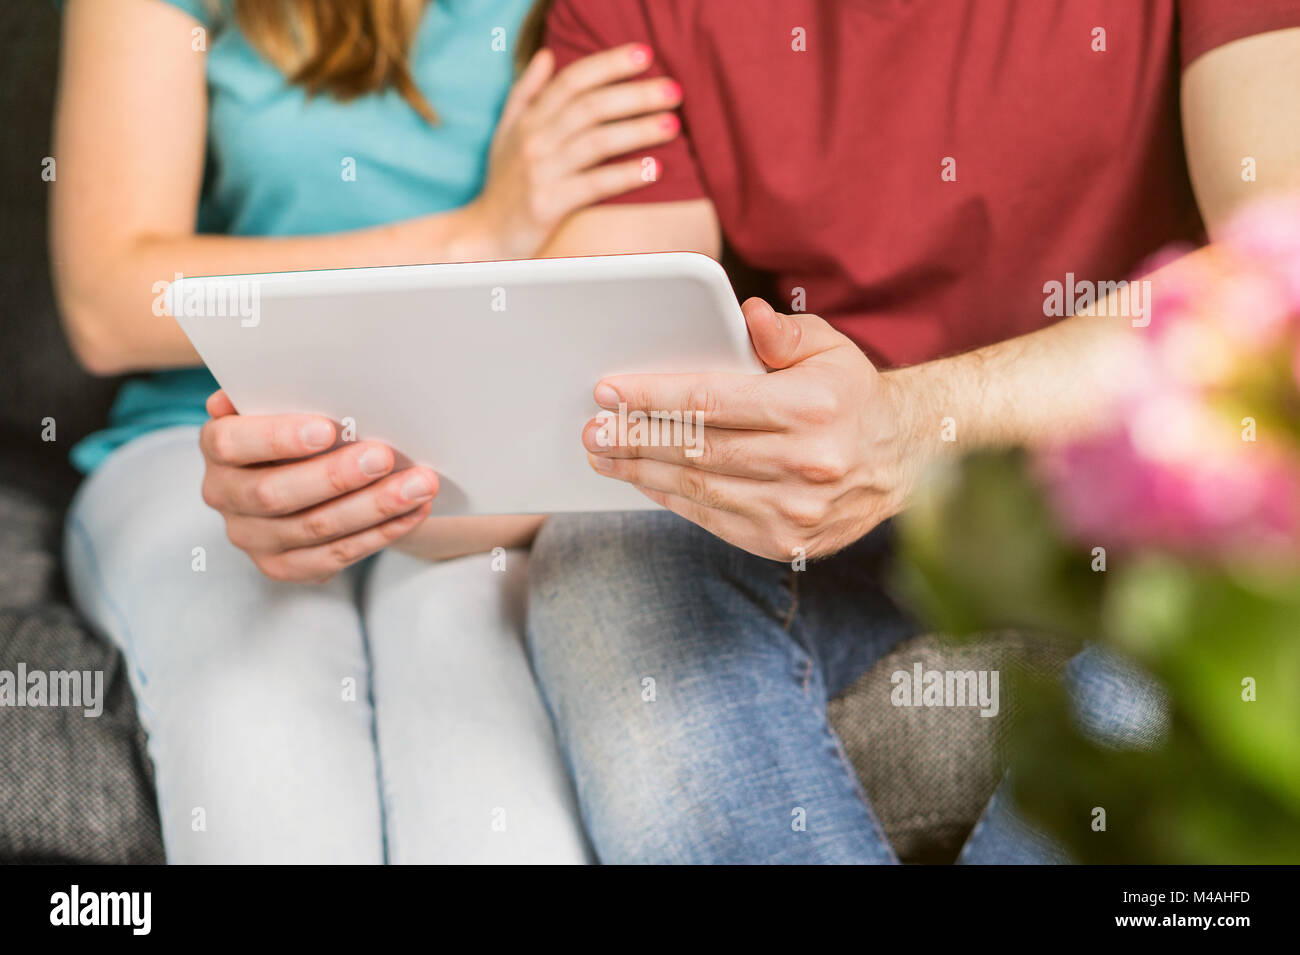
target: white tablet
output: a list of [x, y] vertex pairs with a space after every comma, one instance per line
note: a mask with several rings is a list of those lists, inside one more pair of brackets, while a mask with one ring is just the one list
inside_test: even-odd
[[[408, 459], [436, 469], [441, 483], [433, 514], [454, 515], [641, 509], [655, 506], [629, 485], [593, 473], [581, 441], [583, 423], [599, 410], [592, 399], [593, 386], [604, 376], [622, 373], [764, 372], [752, 349], [743, 317], [723, 268], [706, 256], [688, 252], [521, 261], [389, 267], [178, 279], [167, 290], [165, 304], [241, 414], [317, 413], [342, 424], [351, 438], [382, 440]], [[667, 420], [657, 433], [660, 441], [692, 441], [689, 424]], [[655, 441], [655, 431], [631, 421], [629, 433]], [[657, 409], [669, 414], [695, 409]]]

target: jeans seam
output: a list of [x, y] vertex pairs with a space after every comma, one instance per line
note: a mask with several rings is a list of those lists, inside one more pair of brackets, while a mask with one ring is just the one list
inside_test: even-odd
[[789, 573], [789, 586], [791, 597], [791, 602], [782, 624], [782, 629], [789, 635], [799, 607], [799, 601], [798, 572], [792, 569]]
[[381, 862], [385, 865], [390, 864], [391, 852], [389, 841], [389, 816], [388, 797], [383, 770], [383, 759], [379, 736], [378, 718], [374, 676], [376, 671], [370, 638], [364, 590], [368, 587], [369, 576], [373, 569], [373, 561], [365, 561], [354, 584], [354, 602], [361, 610], [357, 615], [362, 651], [366, 664], [366, 683], [367, 701], [370, 708], [370, 732], [375, 761], [375, 782], [378, 792], [378, 803], [380, 826]]
[[[887, 859], [894, 864], [899, 862], [896, 852], [876, 815], [857, 771], [848, 757], [842, 741], [830, 723], [828, 712], [824, 703], [821, 710], [823, 729], [842, 772], [846, 775], [850, 790], [863, 808], [876, 838], [884, 850]], [[803, 653], [805, 669], [801, 683], [805, 697], [810, 697], [811, 679], [816, 664], [811, 649], [794, 636], [793, 628], [799, 607], [799, 572], [791, 569], [789, 580], [791, 595], [791, 605], [783, 626], [791, 641]]]
[[799, 600], [798, 577], [797, 572], [789, 570], [788, 587], [790, 594], [790, 604], [781, 625], [783, 632], [794, 646], [799, 650], [803, 658], [803, 674], [799, 679], [800, 687], [806, 697], [810, 695], [811, 679], [814, 669], [814, 661], [810, 652], [800, 642], [795, 636], [792, 629], [799, 609]]
[[890, 861], [895, 863], [899, 862], [896, 852], [874, 810], [856, 769], [847, 755], [842, 741], [827, 719], [825, 726], [825, 730], [829, 737], [835, 754], [850, 781], [850, 788], [864, 808], [875, 835]]

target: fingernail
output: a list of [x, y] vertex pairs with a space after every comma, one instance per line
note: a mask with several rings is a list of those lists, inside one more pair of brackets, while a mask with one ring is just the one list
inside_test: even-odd
[[308, 448], [317, 449], [324, 448], [331, 443], [333, 436], [333, 428], [323, 421], [315, 420], [309, 422], [303, 426], [300, 433], [303, 442]]
[[614, 466], [614, 461], [610, 458], [595, 456], [590, 456], [589, 460], [595, 469], [602, 472], [608, 472], [612, 470]]
[[663, 130], [667, 132], [676, 132], [680, 126], [680, 121], [675, 114], [669, 113], [661, 117], [660, 121], [660, 125]]
[[636, 44], [629, 53], [633, 65], [642, 66], [646, 65], [650, 62], [652, 55], [652, 50], [648, 45], [642, 44]]
[[430, 496], [433, 492], [433, 485], [429, 478], [422, 473], [417, 473], [408, 478], [402, 485], [401, 492], [404, 499], [408, 501], [413, 501]]
[[672, 80], [668, 80], [664, 82], [663, 93], [665, 99], [672, 101], [679, 100], [683, 94], [683, 90], [680, 84]]
[[358, 462], [361, 471], [367, 476], [373, 477], [383, 474], [388, 468], [387, 455], [381, 450], [377, 448], [370, 448], [362, 455]]
[[620, 401], [618, 393], [608, 384], [600, 383], [593, 394], [598, 405], [612, 410], [616, 409]]
[[585, 430], [583, 436], [585, 448], [594, 453], [604, 453], [610, 449], [609, 431], [605, 425]]

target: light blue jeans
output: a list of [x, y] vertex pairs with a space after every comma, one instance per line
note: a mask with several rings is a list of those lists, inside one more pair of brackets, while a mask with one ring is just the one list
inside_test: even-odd
[[[574, 780], [589, 837], [602, 862], [711, 863], [893, 863], [898, 861], [827, 718], [827, 702], [917, 628], [879, 586], [891, 551], [888, 524], [832, 559], [808, 563], [803, 571], [746, 554], [668, 512], [552, 516], [535, 542], [531, 556], [528, 633], [533, 663]], [[1070, 661], [1066, 673], [1078, 720], [1096, 737], [1116, 746], [1147, 745], [1159, 739], [1166, 721], [1162, 694], [1150, 681], [1119, 659], [1091, 648]], [[1004, 787], [994, 797], [960, 855], [963, 863], [1050, 863], [1067, 861], [1061, 849], [1017, 818]]]
[[393, 551], [321, 587], [271, 582], [226, 539], [223, 520], [199, 498], [203, 467], [194, 427], [152, 432], [117, 451], [81, 487], [68, 516], [65, 551], [69, 581], [77, 604], [92, 623], [124, 651], [155, 771], [166, 854], [172, 862], [582, 862], [590, 859], [569, 782], [524, 652], [521, 627], [529, 556], [508, 551], [505, 571], [494, 570], [490, 554], [430, 565]]

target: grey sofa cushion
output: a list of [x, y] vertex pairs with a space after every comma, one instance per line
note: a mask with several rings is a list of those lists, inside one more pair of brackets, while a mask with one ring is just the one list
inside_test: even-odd
[[[0, 152], [0, 323], [5, 341], [0, 373], [0, 669], [103, 669], [107, 698], [103, 715], [90, 720], [77, 711], [48, 708], [0, 708], [0, 861], [148, 862], [161, 860], [161, 845], [148, 766], [144, 757], [132, 698], [116, 651], [92, 635], [66, 605], [59, 567], [59, 542], [63, 510], [77, 479], [67, 462], [68, 448], [81, 436], [102, 425], [116, 382], [89, 377], [75, 365], [58, 325], [49, 276], [45, 215], [51, 184], [42, 178], [43, 160], [51, 155], [50, 132], [60, 22], [56, 4], [45, 0], [16, 0], [0, 4], [0, 113], [5, 119], [5, 146]], [[57, 440], [42, 441], [43, 421], [54, 418]]]
[[[920, 636], [902, 644], [881, 660], [831, 703], [830, 716], [881, 823], [899, 855], [906, 862], [952, 862], [997, 785], [1005, 768], [1005, 729], [1014, 718], [1019, 705], [1010, 682], [1011, 671], [1018, 666], [1039, 674], [1057, 671], [1069, 656], [1063, 643], [1037, 635], [1003, 631], [966, 645], [953, 645], [936, 636]], [[897, 707], [891, 703], [891, 675], [898, 670], [911, 671], [917, 662], [927, 670], [999, 670], [1000, 711], [996, 717], [981, 717], [975, 708]]]
[[63, 591], [59, 560], [59, 545], [64, 504], [72, 489], [72, 480], [61, 480], [67, 473], [55, 457], [56, 452], [35, 446], [19, 447], [8, 446], [0, 460], [0, 608], [23, 607], [60, 599]]
[[0, 862], [156, 863], [164, 859], [154, 800], [151, 769], [145, 754], [132, 696], [117, 651], [88, 632], [71, 609], [55, 604], [32, 609], [0, 611], [0, 669], [16, 672], [22, 662], [29, 673], [36, 670], [86, 670], [103, 672], [104, 701], [102, 714], [88, 718], [79, 707], [0, 708]]
[[0, 862], [161, 862], [162, 849], [149, 766], [135, 712], [135, 705], [117, 650], [91, 633], [64, 600], [58, 548], [65, 499], [70, 488], [53, 462], [49, 446], [11, 450], [0, 463], [0, 669], [14, 675], [23, 664], [29, 672], [86, 670], [103, 672], [104, 709], [97, 717], [86, 717], [82, 709], [43, 707], [0, 707]]

